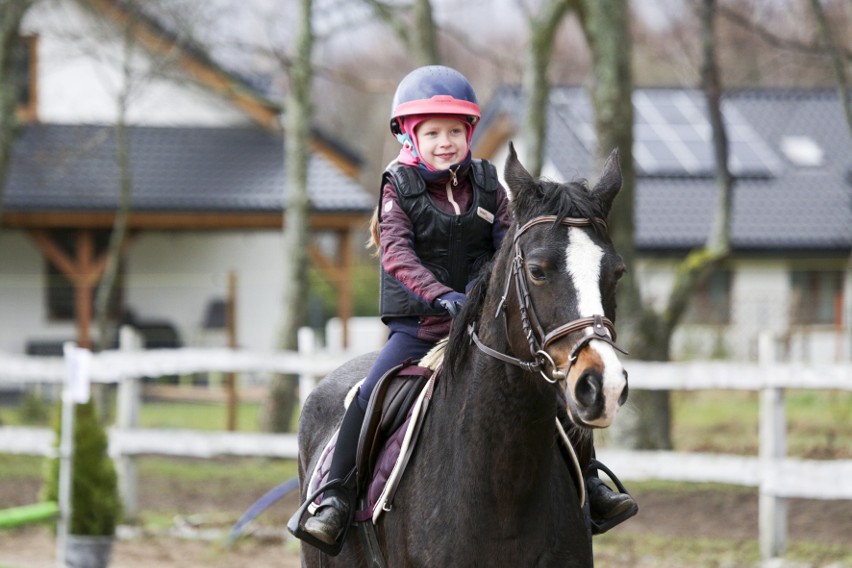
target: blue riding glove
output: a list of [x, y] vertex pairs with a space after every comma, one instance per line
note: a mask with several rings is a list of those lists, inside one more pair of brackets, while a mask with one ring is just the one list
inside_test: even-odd
[[438, 297], [435, 301], [436, 306], [445, 309], [453, 319], [460, 311], [466, 299], [465, 294], [453, 291]]

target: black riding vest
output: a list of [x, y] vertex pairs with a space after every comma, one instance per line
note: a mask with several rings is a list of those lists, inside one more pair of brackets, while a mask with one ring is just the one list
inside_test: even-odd
[[[390, 182], [394, 188], [400, 205], [413, 224], [414, 249], [424, 266], [431, 271], [440, 282], [459, 292], [464, 292], [466, 286], [479, 268], [495, 253], [491, 226], [496, 222], [498, 181], [496, 168], [485, 160], [471, 160], [470, 179], [474, 194], [469, 210], [461, 215], [446, 213], [438, 208], [428, 196], [425, 182], [413, 166], [395, 165], [384, 172], [381, 187]], [[436, 315], [446, 315], [446, 311], [432, 306], [414, 296], [397, 280], [381, 269], [380, 309], [382, 317], [398, 317]], [[481, 216], [491, 217], [491, 223]]]

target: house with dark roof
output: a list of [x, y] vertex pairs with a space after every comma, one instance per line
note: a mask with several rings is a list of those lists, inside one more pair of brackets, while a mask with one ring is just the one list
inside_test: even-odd
[[[765, 90], [729, 91], [721, 103], [730, 143], [730, 165], [735, 181], [732, 209], [732, 255], [725, 267], [694, 297], [688, 316], [674, 338], [674, 352], [680, 357], [755, 357], [759, 335], [768, 331], [781, 340], [789, 358], [826, 361], [849, 360], [852, 349], [852, 264], [852, 138], [835, 90]], [[637, 174], [634, 207], [635, 240], [643, 299], [659, 306], [668, 297], [677, 263], [692, 249], [703, 245], [710, 231], [718, 192], [710, 128], [703, 94], [695, 89], [651, 88], [634, 91], [634, 158]], [[550, 92], [543, 175], [556, 179], [595, 178], [597, 152], [593, 108], [585, 88], [556, 87]], [[507, 142], [517, 131], [523, 111], [523, 96], [519, 88], [504, 87], [486, 106], [473, 151], [502, 164]]]
[[[13, 352], [53, 350], [65, 340], [90, 341], [93, 289], [104, 269], [108, 239], [119, 204], [121, 174], [115, 126], [126, 61], [135, 77], [127, 113], [127, 152], [132, 192], [127, 244], [120, 269], [113, 321], [131, 320], [150, 329], [167, 329], [168, 344], [198, 344], [211, 336], [204, 330], [222, 325], [221, 318], [208, 318], [232, 287], [237, 308], [235, 326], [238, 345], [258, 349], [274, 349], [280, 321], [283, 268], [282, 226], [288, 195], [280, 105], [236, 73], [227, 71], [150, 19], [136, 15], [132, 28], [132, 57], [125, 58], [124, 33], [131, 16], [115, 0], [62, 0], [35, 4], [23, 20], [22, 31], [26, 54], [20, 65], [25, 78], [18, 107], [25, 124], [15, 146], [3, 198], [3, 220], [0, 235], [0, 350]], [[340, 294], [340, 318], [351, 316], [351, 283], [352, 253], [374, 208], [374, 199], [355, 179], [361, 165], [356, 155], [317, 132], [313, 132], [309, 170], [310, 226], [315, 239], [309, 254], [319, 270], [328, 271]]]

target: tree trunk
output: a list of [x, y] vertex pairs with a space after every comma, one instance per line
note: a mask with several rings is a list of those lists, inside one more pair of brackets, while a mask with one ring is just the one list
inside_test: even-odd
[[522, 161], [534, 177], [540, 177], [544, 162], [544, 149], [547, 127], [546, 123], [550, 85], [548, 74], [548, 69], [557, 31], [574, 0], [550, 0], [543, 6], [538, 14], [529, 16], [530, 41], [526, 64], [523, 71], [522, 85], [526, 98], [525, 116], [522, 122], [520, 150]]
[[852, 132], [852, 102], [850, 99], [844, 61], [839, 48], [829, 28], [825, 14], [819, 0], [810, 0], [811, 9], [817, 22], [819, 33], [826, 46], [836, 78], [839, 98], [851, 134]]
[[[132, 81], [132, 42], [133, 11], [124, 29], [123, 70], [123, 80], [117, 106], [118, 114], [115, 127], [116, 145], [116, 156], [119, 172], [119, 203], [109, 240], [106, 263], [96, 291], [95, 310], [98, 329], [98, 346], [101, 351], [109, 346], [109, 333], [108, 326], [111, 306], [127, 233], [127, 227], [132, 195], [132, 181], [130, 163], [130, 150], [128, 136], [127, 114]], [[104, 401], [98, 401], [102, 403], [99, 408], [105, 408]]]
[[415, 0], [413, 4], [411, 41], [409, 45], [410, 49], [414, 52], [414, 56], [420, 65], [431, 65], [438, 64], [440, 60], [438, 52], [435, 34], [435, 26], [433, 16], [432, 8], [430, 0]]
[[[726, 258], [730, 250], [730, 211], [733, 182], [728, 165], [728, 142], [721, 111], [721, 86], [715, 55], [715, 0], [704, 0], [701, 9], [704, 62], [702, 69], [702, 83], [707, 97], [708, 115], [711, 123], [719, 193], [713, 226], [705, 247], [692, 251], [678, 267], [674, 284], [663, 313], [657, 314], [642, 305], [638, 286], [633, 276], [636, 254], [633, 238], [633, 213], [635, 178], [632, 155], [632, 117], [630, 65], [626, 1], [620, 0], [585, 0], [586, 14], [584, 26], [593, 53], [595, 80], [592, 90], [600, 152], [605, 155], [615, 146], [622, 152], [624, 186], [620, 195], [621, 203], [613, 209], [612, 230], [613, 240], [628, 267], [628, 275], [619, 288], [619, 304], [626, 321], [620, 327], [632, 352], [644, 360], [670, 361], [670, 347], [673, 335], [687, 309], [694, 292]], [[630, 398], [636, 412], [624, 414], [613, 429], [613, 440], [624, 446], [645, 449], [671, 449], [671, 411], [669, 391], [634, 391]]]
[[[380, 0], [366, 0], [380, 19], [390, 26], [393, 31], [408, 49], [417, 66], [431, 65], [438, 64], [440, 60], [437, 45], [431, 0], [414, 0], [411, 6], [407, 7], [387, 3]], [[410, 11], [410, 18], [406, 22], [405, 11]]]
[[[310, 151], [310, 129], [312, 117], [311, 89], [313, 70], [311, 58], [314, 38], [311, 22], [312, 0], [301, 0], [301, 14], [295, 52], [290, 73], [290, 90], [286, 101], [285, 154], [287, 184], [284, 208], [283, 257], [284, 283], [282, 296], [283, 318], [279, 339], [279, 348], [287, 350], [297, 350], [298, 330], [307, 320], [309, 224], [310, 204], [308, 188], [308, 174]], [[296, 376], [277, 376], [273, 380], [263, 413], [263, 425], [265, 430], [275, 432], [289, 431], [292, 424], [297, 391]]]
[[10, 165], [13, 145], [19, 129], [16, 108], [18, 100], [19, 81], [17, 76], [16, 59], [20, 46], [18, 39], [21, 22], [25, 13], [32, 4], [33, 0], [0, 0], [0, 226], [2, 226], [5, 183]]
[[[584, 17], [582, 21], [593, 59], [593, 83], [591, 87], [591, 97], [594, 109], [598, 142], [598, 162], [602, 161], [614, 147], [619, 149], [623, 180], [622, 189], [612, 210], [610, 221], [611, 236], [627, 267], [627, 271], [618, 288], [619, 322], [619, 334], [635, 356], [645, 360], [665, 360], [669, 359], [668, 344], [656, 314], [643, 306], [636, 278], [636, 253], [634, 241], [634, 207], [636, 178], [633, 155], [633, 123], [631, 55], [629, 36], [629, 8], [625, 0], [584, 0]], [[625, 447], [666, 449], [671, 448], [670, 429], [671, 414], [669, 393], [665, 391], [641, 391], [633, 389], [630, 394], [630, 404], [634, 411], [622, 413], [612, 430], [615, 442]]]

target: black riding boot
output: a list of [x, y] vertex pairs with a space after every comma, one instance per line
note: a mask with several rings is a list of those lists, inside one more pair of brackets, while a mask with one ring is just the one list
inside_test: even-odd
[[[332, 488], [326, 491], [315, 515], [305, 522], [304, 530], [317, 539], [330, 545], [334, 544], [344, 530], [349, 518], [351, 504], [343, 489]], [[352, 401], [344, 415], [338, 436], [328, 476], [328, 480], [342, 480], [351, 474], [355, 467], [357, 446], [365, 411], [360, 405], [357, 395]], [[350, 483], [354, 484], [354, 478]]]
[[594, 476], [587, 479], [587, 488], [589, 495], [591, 513], [594, 519], [604, 521], [617, 517], [635, 506], [635, 502], [630, 495], [623, 493], [616, 493], [605, 484], [599, 477]]
[[[593, 534], [601, 534], [638, 513], [638, 503], [619, 485], [620, 492], [614, 491], [597, 476], [597, 467], [591, 467], [585, 479], [591, 515]], [[594, 459], [591, 466], [605, 467]], [[607, 468], [607, 474], [611, 475]]]

